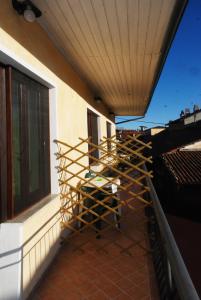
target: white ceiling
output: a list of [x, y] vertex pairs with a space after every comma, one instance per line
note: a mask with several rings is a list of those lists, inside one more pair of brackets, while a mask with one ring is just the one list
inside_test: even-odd
[[176, 0], [34, 0], [33, 2], [39, 7], [43, 14], [39, 22], [48, 33], [57, 47], [80, 75], [88, 84], [94, 93], [94, 96], [100, 96], [104, 101], [116, 115], [144, 115], [148, 106], [158, 76], [164, 61], [170, 43], [186, 1]]

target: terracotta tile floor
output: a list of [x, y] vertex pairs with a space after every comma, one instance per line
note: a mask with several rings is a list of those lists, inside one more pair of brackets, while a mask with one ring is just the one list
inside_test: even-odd
[[158, 293], [152, 262], [146, 230], [146, 218], [142, 204], [138, 204], [135, 211], [129, 210], [129, 212], [123, 211], [125, 218], [121, 220], [121, 232], [111, 228], [102, 234], [101, 239], [96, 239], [94, 231], [89, 229], [65, 242], [48, 271], [30, 298], [32, 300], [58, 300], [62, 299], [73, 300], [81, 299], [94, 300], [114, 299], [118, 300], [122, 299], [145, 300], [159, 300]]

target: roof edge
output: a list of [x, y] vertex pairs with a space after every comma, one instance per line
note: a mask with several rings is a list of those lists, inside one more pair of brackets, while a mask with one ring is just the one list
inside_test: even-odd
[[153, 96], [155, 90], [161, 75], [164, 66], [168, 56], [171, 47], [176, 35], [179, 26], [188, 3], [188, 0], [177, 0], [175, 4], [175, 7], [173, 15], [165, 38], [164, 41], [161, 58], [158, 65], [156, 75], [154, 81], [154, 82], [150, 95], [150, 97], [144, 112], [144, 116], [146, 114]]

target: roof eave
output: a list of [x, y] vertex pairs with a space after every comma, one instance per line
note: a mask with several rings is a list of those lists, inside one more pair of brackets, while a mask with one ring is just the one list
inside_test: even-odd
[[188, 0], [180, 0], [176, 1], [175, 6], [174, 13], [170, 23], [169, 26], [166, 37], [164, 40], [163, 48], [161, 52], [162, 52], [161, 59], [159, 63], [154, 81], [153, 87], [150, 94], [150, 97], [144, 112], [144, 116], [146, 114], [151, 101], [156, 87], [160, 78], [163, 68], [167, 59], [167, 57], [175, 37], [180, 23], [187, 5], [188, 1]]

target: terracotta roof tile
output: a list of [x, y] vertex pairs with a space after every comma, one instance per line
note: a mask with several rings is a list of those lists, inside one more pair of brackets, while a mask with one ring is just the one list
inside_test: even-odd
[[175, 151], [167, 153], [166, 153], [162, 155], [162, 157], [167, 167], [170, 171], [177, 182], [178, 184], [185, 185], [197, 185], [201, 184], [201, 151]]

